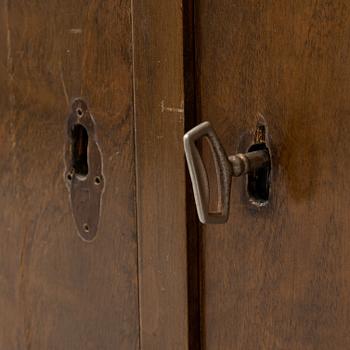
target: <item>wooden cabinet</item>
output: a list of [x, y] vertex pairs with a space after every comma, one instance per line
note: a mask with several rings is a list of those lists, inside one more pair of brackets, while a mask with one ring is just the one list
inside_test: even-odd
[[[157, 1], [42, 1], [5, 1], [0, 7], [0, 234], [0, 349], [70, 350], [93, 349], [209, 349], [267, 349], [350, 349], [350, 340], [347, 330], [350, 316], [349, 227], [349, 148], [347, 134], [350, 127], [350, 46], [350, 5], [345, 1], [243, 1], [239, 0]], [[232, 180], [229, 221], [220, 225], [203, 225], [198, 222], [191, 182], [184, 162], [183, 134], [202, 121], [210, 121], [228, 154], [247, 151], [254, 144], [257, 127], [264, 123], [271, 160], [269, 196], [264, 205], [257, 205], [248, 191], [246, 175]], [[101, 154], [103, 190], [96, 237], [88, 243], [80, 237], [72, 206], [91, 201], [90, 187], [72, 204], [65, 154], [70, 133], [67, 123], [75, 98], [83, 98], [95, 122], [94, 137]], [[216, 185], [211, 150], [204, 144], [201, 154], [207, 168], [210, 186]], [[91, 171], [91, 154], [87, 151], [86, 162]], [[78, 181], [93, 175], [85, 174]]]

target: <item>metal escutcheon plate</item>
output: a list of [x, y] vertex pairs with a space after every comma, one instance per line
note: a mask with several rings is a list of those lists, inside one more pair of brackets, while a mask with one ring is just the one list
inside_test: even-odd
[[68, 118], [67, 131], [68, 137], [65, 152], [65, 161], [66, 165], [65, 180], [68, 189], [72, 212], [79, 235], [85, 241], [92, 241], [96, 236], [98, 228], [101, 208], [101, 199], [104, 187], [104, 181], [101, 152], [97, 142], [95, 127], [95, 122], [86, 104], [82, 99], [78, 98], [72, 102], [72, 111]]

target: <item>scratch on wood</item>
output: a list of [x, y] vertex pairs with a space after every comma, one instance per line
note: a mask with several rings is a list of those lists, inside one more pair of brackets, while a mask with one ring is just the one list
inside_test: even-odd
[[82, 29], [80, 28], [71, 28], [69, 31], [70, 33], [75, 34], [82, 34]]
[[61, 62], [60, 64], [60, 78], [62, 85], [63, 91], [66, 101], [66, 102], [68, 106], [70, 105], [69, 102], [69, 98], [66, 87], [64, 79], [62, 67]]
[[183, 102], [181, 104], [180, 108], [176, 107], [167, 107], [166, 108], [165, 103], [163, 99], [161, 102], [161, 109], [162, 113], [166, 112], [177, 113], [184, 113], [184, 109]]

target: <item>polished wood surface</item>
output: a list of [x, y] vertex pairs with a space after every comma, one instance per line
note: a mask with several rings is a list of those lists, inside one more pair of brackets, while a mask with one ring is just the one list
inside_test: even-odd
[[184, 92], [183, 69], [183, 45], [182, 41], [183, 31], [182, 2], [159, 0], [151, 4], [143, 1], [134, 1], [133, 8], [135, 99], [136, 151], [137, 161], [137, 205], [139, 248], [140, 304], [141, 347], [145, 349], [188, 349], [188, 343], [187, 267], [186, 204], [186, 186], [182, 137], [184, 133]]
[[[0, 7], [0, 121], [0, 219], [1, 225], [0, 264], [0, 349], [77, 349], [139, 349], [139, 334], [135, 181], [133, 119], [131, 7], [130, 1], [15, 1], [5, 0]], [[96, 122], [97, 137], [102, 153], [105, 184], [99, 230], [96, 240], [86, 244], [78, 237], [69, 202], [69, 196], [64, 180], [64, 148], [66, 141], [66, 124], [72, 98], [84, 97]]]
[[349, 349], [350, 345], [348, 327], [350, 320], [350, 242], [349, 238], [350, 176], [350, 142], [348, 136], [350, 125], [350, 5], [348, 1], [264, 1], [199, 0], [196, 4], [196, 64], [197, 112], [198, 120], [210, 120], [229, 154], [246, 150], [251, 143], [258, 118], [264, 117], [267, 122], [272, 163], [271, 191], [268, 206], [259, 208], [250, 203], [245, 188], [245, 179], [234, 179], [231, 198], [232, 202], [229, 224], [202, 226], [202, 272], [201, 299], [202, 344], [204, 349], [268, 349], [326, 349]]

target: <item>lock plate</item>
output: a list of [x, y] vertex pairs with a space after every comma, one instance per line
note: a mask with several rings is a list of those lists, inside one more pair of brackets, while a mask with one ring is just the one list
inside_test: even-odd
[[104, 179], [102, 165], [102, 155], [99, 146], [97, 142], [95, 121], [89, 110], [85, 101], [79, 98], [72, 102], [72, 111], [68, 118], [67, 127], [67, 141], [65, 151], [65, 161], [66, 165], [65, 176], [65, 181], [69, 192], [69, 196], [72, 212], [79, 235], [84, 241], [92, 241], [96, 236], [100, 217], [101, 205], [101, 200], [104, 188]]

